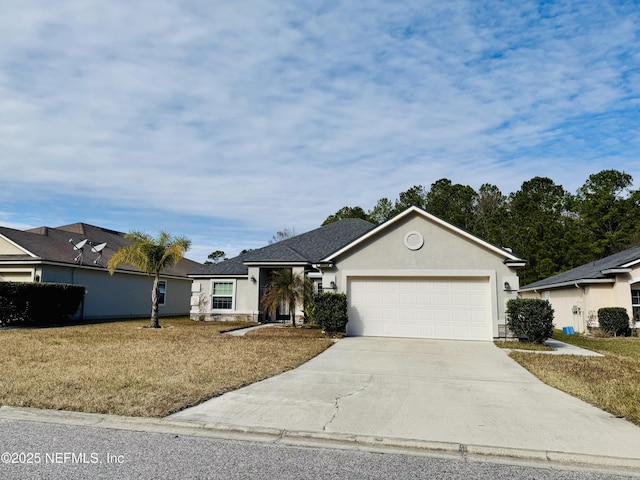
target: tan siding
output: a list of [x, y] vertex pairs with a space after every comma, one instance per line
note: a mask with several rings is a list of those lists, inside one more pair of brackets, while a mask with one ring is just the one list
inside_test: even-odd
[[22, 270], [22, 271], [10, 271], [4, 270], [6, 271], [0, 271], [0, 281], [11, 282], [31, 282], [33, 278], [33, 273], [31, 270], [27, 271]]
[[20, 249], [0, 236], [0, 255], [25, 255], [25, 251]]

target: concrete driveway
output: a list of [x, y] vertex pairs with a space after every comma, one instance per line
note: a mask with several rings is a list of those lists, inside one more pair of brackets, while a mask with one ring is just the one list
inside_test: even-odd
[[323, 353], [297, 369], [224, 395], [173, 415], [169, 419], [191, 422], [228, 425], [242, 428], [265, 427], [295, 431], [333, 433], [510, 448], [640, 459], [640, 428], [543, 384], [490, 342], [445, 341], [362, 337], [343, 339]]

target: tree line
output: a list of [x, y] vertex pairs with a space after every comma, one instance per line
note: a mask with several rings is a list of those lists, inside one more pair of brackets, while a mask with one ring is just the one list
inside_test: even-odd
[[497, 186], [485, 183], [477, 191], [468, 185], [454, 184], [448, 179], [440, 179], [427, 188], [418, 184], [399, 194], [397, 199], [381, 198], [368, 212], [359, 206], [346, 206], [326, 218], [322, 226], [345, 218], [361, 218], [376, 224], [383, 223], [411, 206], [416, 206], [494, 245], [511, 248], [514, 254], [527, 260], [527, 266], [518, 271], [522, 286], [640, 244], [640, 190], [632, 189], [633, 177], [627, 173], [609, 169], [591, 175], [575, 193], [569, 192], [548, 177], [536, 177], [524, 182], [518, 191], [504, 195]]

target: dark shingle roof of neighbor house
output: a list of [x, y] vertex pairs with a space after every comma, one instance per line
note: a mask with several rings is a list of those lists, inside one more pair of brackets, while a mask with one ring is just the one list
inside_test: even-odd
[[212, 265], [207, 265], [191, 273], [195, 275], [246, 275], [248, 271], [247, 262], [264, 263], [280, 262], [285, 263], [316, 263], [333, 253], [339, 250], [376, 227], [372, 224], [362, 219], [352, 218], [347, 218], [262, 248], [250, 251], [228, 260]]
[[[94, 263], [99, 254], [91, 251], [91, 244], [87, 243], [83, 250], [83, 266], [98, 267], [106, 266], [109, 259], [113, 253], [129, 243], [123, 233], [83, 223], [76, 223], [55, 228], [43, 227], [23, 231], [4, 227], [0, 227], [0, 234], [9, 239], [16, 244], [32, 253], [35, 257], [28, 255], [0, 255], [0, 260], [4, 263], [13, 262], [36, 261], [53, 262], [73, 265], [77, 263], [73, 260], [80, 253], [72, 247], [82, 240], [88, 239], [94, 246], [106, 242], [106, 246], [102, 251], [101, 265]], [[175, 266], [162, 272], [165, 275], [186, 277], [188, 273], [202, 265], [186, 258]], [[117, 270], [139, 271], [136, 267], [126, 264], [119, 266]]]
[[565, 284], [578, 283], [586, 283], [611, 278], [611, 273], [607, 273], [608, 270], [623, 268], [624, 266], [640, 259], [640, 246], [638, 246], [606, 257], [570, 270], [524, 286], [519, 290], [531, 290], [544, 287], [561, 286]]

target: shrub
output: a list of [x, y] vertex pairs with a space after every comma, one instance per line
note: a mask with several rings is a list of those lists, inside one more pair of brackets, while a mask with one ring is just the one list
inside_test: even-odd
[[553, 309], [548, 301], [541, 299], [512, 299], [507, 302], [507, 326], [517, 337], [526, 336], [529, 341], [536, 343], [542, 343], [553, 335]]
[[347, 296], [343, 293], [324, 292], [315, 294], [313, 300], [312, 323], [320, 326], [323, 331], [332, 334], [339, 332], [345, 332], [345, 328], [348, 321], [347, 310]]
[[625, 308], [619, 307], [606, 307], [598, 309], [598, 321], [601, 329], [611, 335], [618, 336], [627, 336], [630, 332], [630, 326], [628, 313]]
[[84, 297], [84, 287], [76, 285], [45, 283], [0, 282], [0, 326], [41, 326], [59, 323], [76, 313]]

